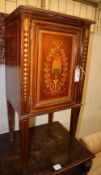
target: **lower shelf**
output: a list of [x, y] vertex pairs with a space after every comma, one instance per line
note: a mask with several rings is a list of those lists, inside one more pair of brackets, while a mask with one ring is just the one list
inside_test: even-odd
[[[93, 154], [88, 151], [80, 142], [75, 139], [70, 140], [70, 136], [67, 130], [58, 122], [55, 122], [50, 126], [47, 124], [35, 127], [30, 129], [30, 140], [29, 149], [30, 153], [29, 162], [29, 170], [28, 175], [49, 175], [53, 174], [68, 175], [73, 175], [77, 172], [78, 175], [81, 173], [81, 170], [83, 163], [93, 158]], [[15, 139], [14, 143], [9, 143], [8, 137], [7, 133], [0, 136], [1, 143], [0, 146], [0, 158], [2, 162], [3, 168], [5, 170], [5, 174], [8, 175], [21, 175], [20, 153], [19, 134], [17, 131], [15, 134]], [[54, 165], [59, 165], [61, 168], [58, 170], [54, 170]]]

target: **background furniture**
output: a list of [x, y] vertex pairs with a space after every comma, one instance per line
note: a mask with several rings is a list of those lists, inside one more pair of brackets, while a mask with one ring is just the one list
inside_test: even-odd
[[[93, 156], [93, 154], [86, 149], [85, 148], [79, 141], [74, 138], [71, 145], [70, 140], [70, 133], [58, 122], [52, 122], [50, 129], [48, 125], [49, 124], [46, 124], [34, 127], [29, 129], [30, 131], [30, 139], [29, 143], [30, 147], [29, 166], [28, 172], [25, 174], [30, 175], [43, 175], [52, 174], [71, 175], [78, 175], [87, 174], [90, 168], [91, 164], [91, 160]], [[19, 131], [15, 131], [15, 138], [14, 142], [9, 142], [9, 133], [1, 134], [0, 137], [0, 157], [2, 168], [3, 171], [4, 169], [4, 174], [7, 175], [23, 175], [23, 173], [21, 169], [20, 152]], [[56, 167], [56, 163], [62, 167], [59, 170], [55, 170], [53, 166], [55, 165]], [[2, 175], [1, 171], [0, 172]]]
[[89, 173], [87, 174], [92, 175], [100, 175], [101, 173], [101, 131], [99, 132], [97, 132], [84, 137], [85, 138], [80, 139], [82, 140], [84, 145], [95, 155], [95, 158], [93, 158], [92, 163], [92, 167]]
[[[93, 22], [88, 20], [84, 20], [76, 17], [69, 16], [62, 14], [54, 12], [28, 7], [20, 6], [11, 14], [6, 18], [6, 82], [7, 96], [8, 112], [8, 116], [10, 135], [10, 140], [13, 141], [14, 121], [14, 114], [16, 110], [19, 115], [19, 119], [20, 133], [21, 143], [22, 165], [23, 171], [26, 171], [28, 165], [28, 161], [29, 129], [29, 117], [38, 116], [36, 115], [48, 113], [49, 115], [48, 131], [50, 134], [54, 112], [57, 111], [71, 108], [71, 118], [70, 129], [69, 144], [72, 146], [76, 130], [81, 104], [82, 95], [84, 79], [84, 73], [80, 69], [80, 68], [85, 71], [88, 45], [89, 37], [90, 26]], [[86, 159], [82, 160], [82, 163], [91, 159], [93, 156], [91, 153]], [[78, 160], [78, 164], [80, 164], [81, 160]]]

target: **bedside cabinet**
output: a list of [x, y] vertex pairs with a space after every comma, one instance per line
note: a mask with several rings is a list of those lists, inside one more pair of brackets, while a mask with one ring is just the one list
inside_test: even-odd
[[19, 6], [16, 10], [6, 17], [6, 32], [5, 36], [6, 40], [6, 85], [8, 113], [9, 128], [10, 134], [10, 140], [13, 141], [14, 121], [14, 116], [16, 110], [19, 116], [20, 138], [21, 142], [21, 151], [22, 165], [23, 171], [27, 170], [28, 163], [28, 159], [29, 129], [29, 118], [35, 116], [48, 113], [49, 115], [49, 127], [51, 127], [53, 118], [54, 112], [66, 109], [71, 109], [70, 138], [74, 138], [76, 130], [79, 113], [80, 112], [82, 95], [84, 80], [84, 75], [83, 71], [85, 71], [90, 28], [90, 25], [94, 23], [93, 21], [81, 19], [77, 17], [70, 16], [63, 14], [25, 6]]

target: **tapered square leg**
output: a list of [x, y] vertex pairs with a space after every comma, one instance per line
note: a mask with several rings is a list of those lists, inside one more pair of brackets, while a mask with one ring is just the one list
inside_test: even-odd
[[77, 127], [79, 115], [81, 107], [74, 107], [76, 108], [72, 108], [71, 111], [71, 115], [70, 128], [70, 132], [71, 138], [75, 137]]
[[19, 123], [20, 127], [20, 136], [21, 150], [21, 157], [22, 169], [24, 173], [26, 173], [28, 169], [28, 159], [29, 155], [28, 157], [29, 153], [29, 149], [28, 145], [29, 137], [29, 118], [25, 118], [27, 119], [20, 119]]
[[54, 113], [49, 113], [48, 116], [48, 123], [50, 126], [53, 121]]
[[8, 123], [9, 127], [10, 141], [12, 142], [14, 140], [14, 136], [12, 135], [14, 135], [15, 123], [15, 111], [13, 107], [9, 101], [7, 99], [7, 103], [8, 115]]

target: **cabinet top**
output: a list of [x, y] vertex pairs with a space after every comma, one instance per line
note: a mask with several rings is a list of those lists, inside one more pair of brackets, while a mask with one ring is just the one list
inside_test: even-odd
[[82, 27], [82, 28], [88, 26], [92, 24], [95, 24], [95, 21], [90, 20], [81, 18], [75, 16], [69, 15], [62, 13], [52, 11], [39, 8], [37, 8], [30, 6], [20, 6], [16, 8], [12, 13], [7, 16], [6, 20], [8, 20], [13, 17], [17, 15], [25, 14], [29, 14], [28, 13], [32, 16], [33, 19], [43, 20], [47, 21], [60, 23], [72, 25]]

